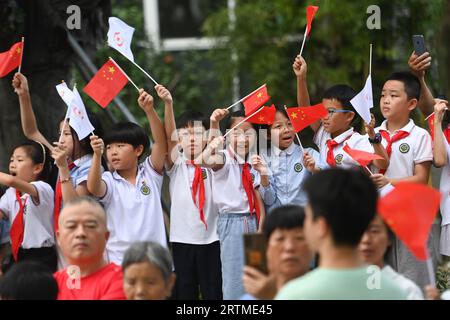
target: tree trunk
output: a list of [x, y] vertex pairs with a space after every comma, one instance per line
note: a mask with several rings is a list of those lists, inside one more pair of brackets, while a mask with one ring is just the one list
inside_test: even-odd
[[[69, 0], [25, 0], [21, 1], [5, 0], [0, 0], [0, 30], [7, 30], [0, 35], [0, 52], [8, 50], [13, 43], [20, 41], [22, 34], [25, 38], [25, 44], [22, 68], [22, 72], [28, 79], [34, 111], [37, 119], [38, 127], [47, 139], [55, 142], [58, 138], [58, 124], [64, 116], [67, 108], [55, 90], [55, 86], [63, 80], [70, 81], [70, 70], [74, 60], [74, 53], [68, 43], [66, 33], [66, 21], [69, 16], [66, 12], [68, 6], [74, 2]], [[14, 93], [11, 83], [12, 77], [17, 70], [0, 80], [0, 172], [7, 170], [8, 159], [13, 146], [25, 139], [21, 130], [18, 96]], [[104, 36], [105, 22], [110, 12], [110, 0], [81, 0], [76, 2], [81, 9], [81, 30], [70, 31], [75, 36], [82, 46], [89, 48], [91, 57], [95, 52], [95, 43]]]

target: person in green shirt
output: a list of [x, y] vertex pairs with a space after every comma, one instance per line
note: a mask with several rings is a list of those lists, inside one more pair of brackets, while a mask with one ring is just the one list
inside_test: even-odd
[[406, 293], [390, 279], [380, 272], [379, 268], [367, 267], [361, 259], [358, 250], [358, 245], [364, 232], [375, 216], [378, 195], [374, 184], [364, 173], [354, 170], [334, 169], [323, 170], [306, 180], [304, 188], [308, 198], [308, 203], [305, 209], [305, 222], [304, 229], [306, 240], [311, 249], [319, 254], [319, 267], [303, 276], [289, 282], [278, 292], [276, 300], [291, 300], [295, 299], [310, 300], [314, 299], [327, 300], [402, 300], [406, 299]]

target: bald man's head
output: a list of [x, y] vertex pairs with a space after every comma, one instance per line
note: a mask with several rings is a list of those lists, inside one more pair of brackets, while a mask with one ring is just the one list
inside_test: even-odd
[[104, 209], [100, 203], [92, 197], [86, 196], [82, 196], [74, 199], [66, 203], [64, 203], [64, 207], [60, 213], [58, 221], [58, 227], [60, 227], [61, 222], [65, 219], [67, 214], [72, 214], [75, 212], [70, 208], [74, 207], [78, 207], [83, 208], [83, 211], [92, 213], [92, 214], [97, 216], [99, 220], [99, 223], [103, 224], [106, 229], [106, 213]]
[[103, 259], [103, 255], [109, 235], [106, 224], [106, 213], [102, 206], [93, 198], [83, 196], [69, 202], [64, 207], [60, 214], [59, 219], [57, 235], [57, 239], [64, 256], [70, 264], [82, 266], [83, 265], [88, 266], [93, 264], [97, 264]]

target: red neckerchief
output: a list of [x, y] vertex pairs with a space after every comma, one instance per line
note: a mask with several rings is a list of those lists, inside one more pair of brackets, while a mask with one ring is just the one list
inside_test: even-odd
[[16, 198], [19, 204], [19, 209], [11, 226], [10, 231], [11, 245], [12, 253], [13, 257], [16, 262], [18, 261], [18, 253], [21, 245], [23, 241], [24, 233], [24, 210], [28, 197], [22, 203], [20, 192], [16, 189]]
[[[192, 198], [195, 205], [196, 205], [200, 212], [200, 219], [203, 223], [207, 231], [207, 225], [204, 214], [205, 192], [204, 182], [203, 180], [202, 169], [191, 160], [187, 160], [187, 164], [195, 167], [195, 172], [193, 181], [192, 186]], [[198, 194], [198, 204], [196, 200], [197, 194], [197, 192]]]
[[327, 153], [326, 161], [331, 167], [335, 167], [336, 165], [336, 161], [334, 155], [333, 149], [337, 146], [344, 143], [346, 140], [350, 139], [355, 132], [352, 132], [349, 136], [344, 139], [341, 143], [336, 142], [334, 139], [328, 139], [326, 143], [328, 148]]
[[[251, 215], [255, 212], [256, 212], [256, 217], [259, 224], [260, 214], [260, 210], [258, 201], [256, 197], [256, 192], [254, 188], [253, 183], [252, 177], [250, 171], [250, 166], [247, 162], [242, 165], [242, 184], [248, 199], [250, 216]], [[236, 160], [236, 156], [232, 153], [230, 149], [228, 149], [229, 154]]]
[[[405, 131], [399, 131], [391, 138], [389, 133], [385, 130], [380, 130], [380, 132], [383, 138], [387, 141], [386, 150], [387, 154], [389, 158], [391, 157], [392, 149], [392, 144], [397, 141], [405, 138], [409, 136], [409, 132]], [[383, 175], [386, 171], [386, 169], [382, 169], [379, 172]]]

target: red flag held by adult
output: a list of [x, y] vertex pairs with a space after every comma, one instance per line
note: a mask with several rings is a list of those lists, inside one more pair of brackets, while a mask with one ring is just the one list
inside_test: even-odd
[[7, 51], [0, 53], [0, 78], [5, 76], [8, 74], [20, 65], [23, 48], [23, 42], [17, 42]]
[[266, 102], [271, 98], [268, 94], [266, 85], [264, 85], [256, 91], [254, 92], [243, 100], [242, 102], [245, 108], [245, 115], [248, 116], [252, 114], [254, 112]]
[[384, 159], [382, 157], [376, 154], [371, 153], [355, 149], [350, 148], [346, 142], [343, 148], [343, 150], [354, 160], [359, 163], [362, 167], [366, 167], [367, 166], [374, 160], [380, 159], [380, 160]]
[[418, 260], [425, 260], [428, 258], [427, 247], [427, 242], [429, 233], [440, 204], [441, 197], [440, 192], [426, 185], [414, 183], [400, 183], [390, 192], [378, 201], [378, 211], [394, 233], [397, 235], [414, 255]]
[[104, 64], [83, 90], [87, 94], [101, 106], [101, 107], [106, 108], [106, 107], [122, 89], [126, 85], [128, 81], [127, 77], [119, 67], [110, 59]]
[[269, 107], [265, 106], [264, 106], [262, 110], [256, 114], [246, 120], [247, 121], [251, 123], [258, 124], [265, 124], [269, 125], [273, 124], [275, 118], [276, 110], [275, 106], [273, 105]]
[[295, 107], [286, 109], [286, 111], [292, 124], [294, 128], [297, 133], [310, 125], [320, 119], [325, 117], [328, 113], [327, 109], [320, 103], [313, 106], [305, 107]]
[[311, 30], [312, 21], [313, 21], [315, 15], [319, 8], [318, 6], [313, 6], [309, 5], [311, 6], [307, 6], [306, 12], [307, 26], [306, 37], [308, 37]]

